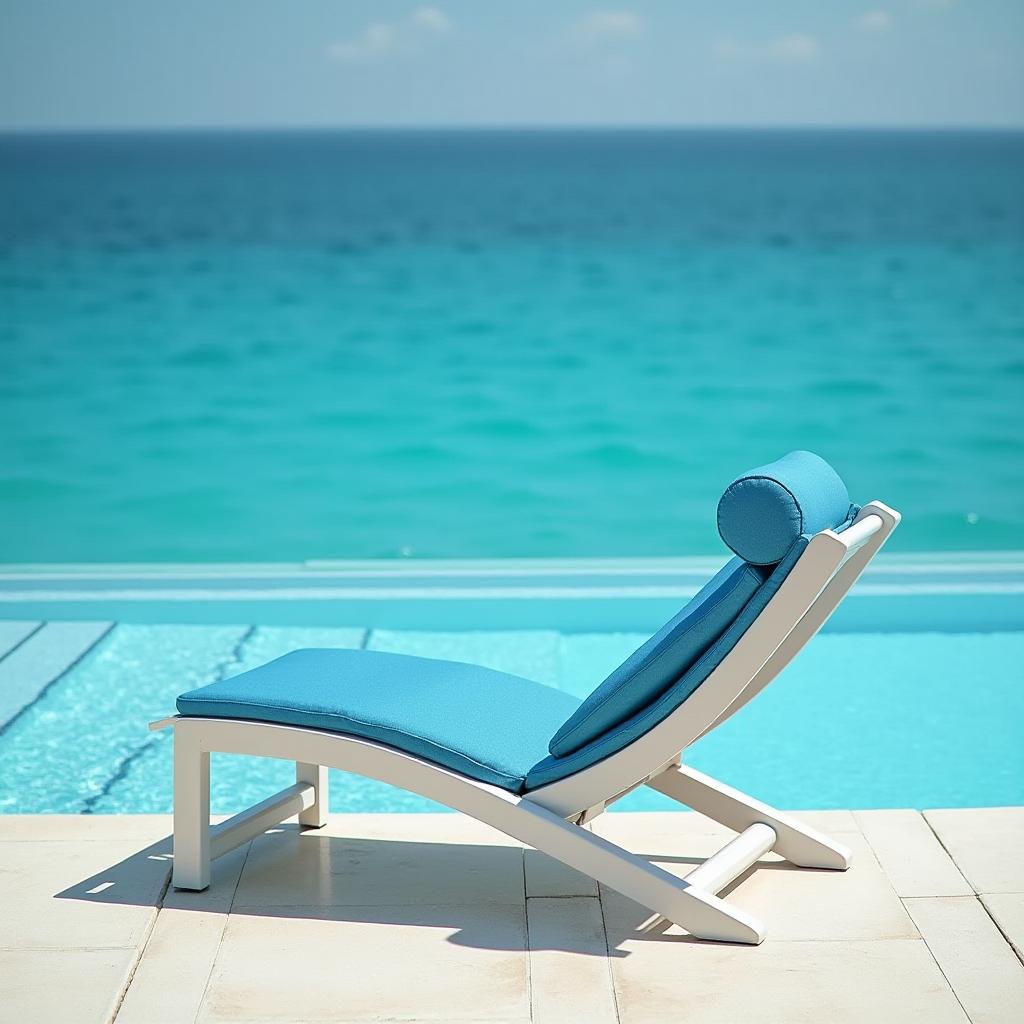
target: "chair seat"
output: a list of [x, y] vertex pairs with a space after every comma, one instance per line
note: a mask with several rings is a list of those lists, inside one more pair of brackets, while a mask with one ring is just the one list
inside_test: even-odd
[[546, 757], [549, 740], [562, 724], [581, 705], [579, 699], [535, 681], [470, 664], [380, 652], [340, 649], [309, 649], [295, 651], [258, 668], [180, 695], [176, 703], [180, 715], [238, 718], [318, 728], [375, 740], [512, 792], [522, 793], [527, 772]]

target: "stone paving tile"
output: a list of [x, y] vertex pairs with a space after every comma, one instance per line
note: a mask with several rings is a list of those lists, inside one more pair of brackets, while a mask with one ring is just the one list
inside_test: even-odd
[[914, 938], [874, 941], [812, 941], [772, 942], [771, 937], [759, 947], [696, 943], [681, 935], [659, 935], [626, 943], [623, 956], [611, 960], [620, 1017], [623, 1024], [678, 1024], [681, 1020], [706, 1024], [888, 1024], [966, 1024], [968, 1019], [923, 941]]
[[915, 810], [893, 810], [856, 811], [855, 817], [871, 847], [897, 893], [901, 897], [952, 896], [972, 895], [973, 891], [920, 813]]
[[613, 1024], [618, 1020], [609, 964], [600, 902], [594, 898], [531, 898], [526, 902], [530, 953], [531, 1002], [533, 1021], [537, 1024], [566, 1024], [577, 1021], [589, 1024]]
[[[843, 832], [833, 827], [831, 831], [853, 850], [853, 866], [846, 872], [800, 869], [787, 864], [774, 854], [768, 854], [720, 895], [761, 919], [767, 927], [770, 940], [916, 938], [917, 932], [864, 837], [857, 832]], [[642, 855], [682, 878], [717, 851], [732, 833], [708, 830], [703, 816], [638, 814], [600, 817], [593, 823], [595, 832]], [[604, 912], [627, 931], [640, 925], [651, 913], [634, 902], [607, 889]], [[821, 813], [800, 815], [801, 819], [829, 831]], [[850, 825], [845, 816], [831, 816], [832, 824]]]
[[235, 888], [249, 849], [248, 843], [213, 862], [210, 888], [202, 893], [169, 889], [117, 1017], [117, 1024], [177, 1024], [194, 1021], [198, 1013], [222, 938]]
[[1024, 893], [1024, 807], [1000, 807], [925, 811], [925, 817], [969, 883], [980, 893]]
[[[759, 948], [698, 943], [664, 921], [640, 932], [651, 912], [608, 890], [602, 903], [578, 892], [586, 881], [560, 871], [517, 842], [459, 815], [337, 815], [324, 830], [302, 833], [287, 823], [214, 864], [214, 883], [205, 894], [168, 891], [158, 917], [155, 908], [167, 878], [169, 818], [0, 818], [0, 933], [1, 1021], [106, 1020], [146, 943], [117, 1024], [170, 1024], [182, 1020], [253, 1022], [530, 1020], [613, 1020], [616, 1006], [623, 1021], [786, 1021], [966, 1021], [1000, 1022], [1024, 1002], [1020, 989], [1024, 968], [974, 896], [899, 899], [877, 860], [851, 814], [803, 817], [854, 847], [854, 866], [846, 873], [790, 869], [771, 854], [724, 895], [766, 922], [769, 939]], [[593, 825], [643, 853], [657, 853], [666, 869], [682, 875], [722, 844], [723, 833], [696, 814], [603, 816]], [[1020, 945], [1024, 893], [998, 892], [981, 897], [1004, 931]], [[917, 824], [900, 813], [858, 816], [868, 834], [907, 827], [910, 848], [923, 841]], [[984, 810], [975, 834], [1005, 843], [1015, 817]], [[253, 864], [250, 897], [228, 912], [247, 855]], [[958, 839], [984, 875], [991, 863], [970, 850], [968, 829], [957, 820]], [[535, 891], [553, 894], [525, 899], [524, 873]], [[602, 919], [607, 926], [612, 956], [604, 956]], [[926, 888], [937, 887], [928, 867]]]
[[1024, 893], [1009, 893], [1005, 894], [983, 894], [980, 898], [1006, 939], [1011, 945], [1020, 959], [1024, 962]]
[[525, 867], [526, 893], [528, 897], [598, 897], [598, 884], [590, 877], [537, 850], [525, 849]]
[[453, 845], [469, 844], [473, 845], [523, 847], [521, 842], [490, 826], [462, 814], [452, 813], [397, 814], [389, 813], [350, 813], [332, 816], [324, 827], [311, 834], [322, 836], [353, 837], [400, 841], [438, 843]]
[[114, 1012], [121, 993], [128, 980], [136, 955], [135, 948], [77, 948], [48, 950], [44, 957], [34, 950], [0, 950], [0, 977], [3, 981], [0, 1002], [0, 1023], [13, 1024], [107, 1024]]
[[906, 899], [907, 907], [935, 958], [973, 1024], [1018, 1024], [1024, 1014], [1024, 968], [980, 902], [972, 896], [964, 897]]
[[256, 837], [238, 887], [234, 910], [269, 905], [312, 906], [386, 905], [399, 907], [420, 904], [474, 903], [483, 904], [522, 904], [524, 897], [523, 849], [517, 845], [485, 845], [324, 835], [317, 832], [290, 831]]
[[142, 940], [153, 921], [171, 867], [165, 849], [140, 847], [139, 840], [130, 840], [81, 842], [41, 841], [7, 842], [0, 846], [0, 948], [39, 949], [135, 946]]
[[530, 1014], [525, 912], [524, 906], [486, 906], [405, 907], [390, 913], [388, 907], [307, 908], [263, 908], [261, 915], [231, 914], [199, 1017], [204, 1022], [238, 1022], [353, 1021], [376, 1019], [451, 1021], [527, 1019]]
[[44, 841], [49, 840], [73, 842], [136, 840], [152, 842], [165, 838], [169, 839], [172, 829], [171, 815], [145, 815], [26, 814], [22, 815], [0, 815], [0, 841]]
[[[798, 868], [781, 861], [773, 868], [767, 865], [755, 869], [736, 891], [736, 903], [765, 922], [769, 937], [775, 940], [831, 939], [838, 940], [917, 938], [917, 930], [863, 837], [846, 834], [842, 839], [853, 851], [853, 865], [845, 872]], [[732, 900], [731, 887], [720, 894]]]
[[[796, 868], [769, 854], [719, 895], [759, 919], [766, 927], [768, 942], [803, 940], [851, 940], [917, 938], [917, 930], [862, 837], [847, 834], [844, 839], [854, 850], [854, 864], [846, 873]], [[616, 947], [651, 918], [651, 911], [602, 885], [602, 892], [610, 946]], [[654, 859], [664, 869], [682, 878], [722, 845], [716, 837], [698, 837], [679, 847], [687, 852], [678, 858]], [[674, 925], [668, 931], [679, 936], [686, 934]]]

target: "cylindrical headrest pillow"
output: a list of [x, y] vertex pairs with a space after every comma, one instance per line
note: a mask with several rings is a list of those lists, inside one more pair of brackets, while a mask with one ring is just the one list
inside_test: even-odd
[[747, 562], [759, 565], [769, 565], [780, 561], [800, 534], [811, 534], [844, 524], [852, 512], [847, 487], [834, 469], [822, 458], [808, 451], [794, 451], [769, 464], [744, 473], [728, 486], [719, 503], [717, 516], [719, 533], [726, 545]]

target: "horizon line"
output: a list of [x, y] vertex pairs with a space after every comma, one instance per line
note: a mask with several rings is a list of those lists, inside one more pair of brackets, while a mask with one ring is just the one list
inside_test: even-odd
[[980, 123], [836, 123], [806, 122], [753, 124], [749, 123], [625, 122], [594, 123], [586, 122], [543, 123], [524, 122], [434, 123], [347, 123], [250, 125], [246, 124], [146, 125], [0, 125], [0, 136], [169, 134], [238, 134], [387, 133], [445, 132], [452, 133], [492, 132], [573, 133], [596, 132], [709, 132], [820, 132], [937, 133], [1024, 134], [1024, 124]]

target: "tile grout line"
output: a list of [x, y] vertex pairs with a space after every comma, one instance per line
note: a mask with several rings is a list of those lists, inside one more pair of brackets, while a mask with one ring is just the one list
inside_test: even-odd
[[973, 883], [961, 869], [952, 852], [943, 841], [941, 836], [932, 825], [924, 811], [918, 812], [937, 841], [972, 891], [973, 895], [978, 896], [978, 891]]
[[164, 740], [163, 735], [155, 734], [148, 737], [137, 747], [119, 761], [114, 770], [98, 791], [85, 798], [82, 803], [82, 810], [77, 813], [85, 815], [93, 815], [96, 804], [108, 795], [116, 784], [125, 778], [133, 764]]
[[[119, 761], [98, 792], [92, 794], [83, 800], [81, 814], [93, 814], [95, 806], [109, 794], [117, 783], [126, 778], [131, 766], [161, 743], [166, 741], [165, 733], [154, 733], [146, 736], [139, 745]], [[230, 654], [216, 665], [209, 682], [216, 682], [224, 679], [232, 666], [240, 664], [244, 647], [256, 630], [256, 625], [250, 625], [232, 648]]]
[[[594, 897], [583, 894], [546, 894], [538, 896], [529, 896], [528, 899], [559, 900], [591, 899], [596, 897]], [[528, 849], [535, 849], [531, 847]]]
[[597, 898], [605, 944], [605, 963], [609, 981], [614, 1017], [617, 1024], [621, 1019], [612, 961], [611, 949], [609, 941], [606, 916], [601, 884], [597, 882]]
[[217, 664], [211, 682], [217, 682], [226, 678], [226, 674], [232, 667], [241, 664], [242, 654], [246, 645], [259, 627], [251, 623], [246, 629], [233, 647], [229, 656]]
[[171, 871], [169, 870], [164, 882], [155, 907], [155, 913], [144, 934], [142, 940], [136, 948], [136, 954], [125, 982], [118, 994], [113, 1013], [107, 1019], [107, 1024], [113, 1024], [120, 1013], [125, 999], [137, 973], [159, 919], [165, 897], [171, 882]]
[[[961, 1008], [967, 1021], [974, 1022], [956, 989], [926, 937], [917, 926], [915, 921], [914, 925], [918, 932], [921, 939], [954, 997]], [[936, 898], [969, 899], [978, 900], [976, 895], [957, 897], [916, 897], [900, 898], [905, 911], [909, 914], [909, 910], [906, 905], [906, 899], [925, 899]]]
[[888, 885], [892, 894], [899, 902], [910, 924], [918, 935], [924, 941], [924, 937], [910, 913], [903, 896], [897, 891], [895, 882], [890, 876], [870, 839], [855, 815], [853, 815], [858, 827], [858, 832], [875, 863], [882, 877]]
[[[997, 930], [1015, 956], [1024, 966], [1024, 949], [1019, 953], [1007, 933], [1000, 924], [986, 904], [985, 900], [981, 898], [982, 894], [978, 894], [978, 901], [987, 915], [992, 921]], [[987, 895], [999, 895], [997, 894], [984, 894]]]
[[[877, 851], [868, 834], [858, 823], [859, 833], [873, 856], [881, 872], [888, 882], [894, 893], [900, 900], [926, 898], [956, 898], [954, 897], [947, 897], [935, 894], [904, 896], [896, 890], [895, 884]], [[961, 871], [949, 852], [940, 842], [941, 849], [946, 855], [956, 872], [972, 890], [973, 895], [973, 888]], [[931, 828], [921, 811], [913, 810], [916, 815], [922, 819], [938, 842], [938, 837]]]
[[210, 968], [205, 981], [201, 995], [197, 1003], [195, 1015], [193, 1019], [193, 1023], [198, 1020], [209, 990], [217, 960], [223, 944], [224, 935], [234, 906], [238, 888], [252, 849], [253, 840], [250, 840], [246, 847], [244, 858], [233, 887], [230, 902], [225, 913], [216, 948], [210, 962]]
[[41, 620], [37, 625], [5, 652], [0, 657], [0, 662], [11, 656], [33, 637], [40, 632], [47, 623]]
[[941, 837], [923, 812], [921, 816], [958, 871], [970, 887], [985, 913], [991, 920], [999, 933], [1017, 959], [1024, 965], [1024, 951], [1018, 952], [1010, 938], [981, 897], [983, 894], [979, 892], [974, 884], [970, 881], [957, 863], [952, 853], [943, 842]]
[[528, 1003], [529, 1020], [534, 1023], [534, 1000], [532, 963], [533, 951], [530, 939], [529, 910], [529, 898], [526, 863], [526, 850], [524, 846], [521, 850], [521, 859], [523, 879], [523, 904], [526, 945], [526, 983]]
[[[56, 685], [89, 654], [99, 646], [102, 641], [106, 639], [118, 624], [112, 621], [103, 632], [99, 635], [38, 692], [33, 699], [0, 725], [0, 737], [44, 698], [49, 691]], [[47, 623], [42, 623], [39, 628], [25, 638], [26, 641], [37, 634]]]

